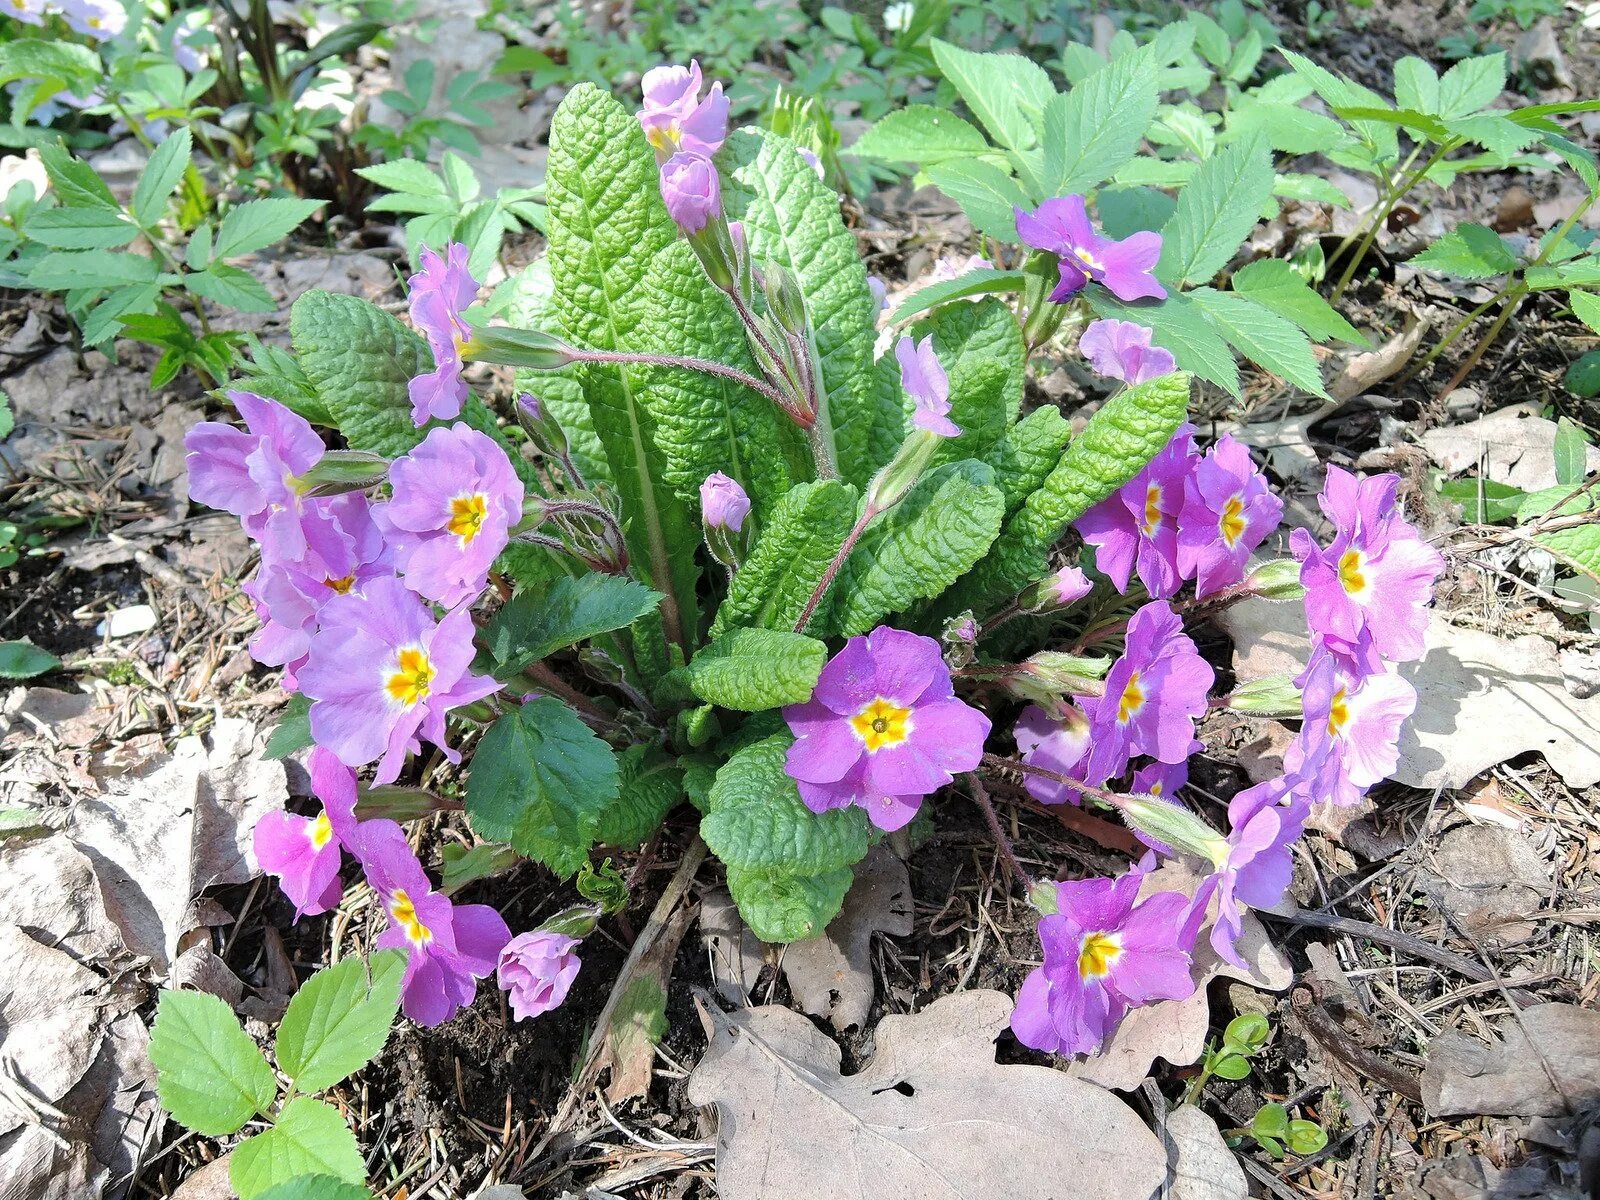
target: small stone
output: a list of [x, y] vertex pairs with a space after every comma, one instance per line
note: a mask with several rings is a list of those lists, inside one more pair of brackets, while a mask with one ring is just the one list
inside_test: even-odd
[[1455, 421], [1474, 419], [1482, 414], [1483, 398], [1479, 391], [1471, 387], [1459, 387], [1447, 394], [1444, 401], [1447, 414]]
[[1574, 83], [1550, 18], [1542, 17], [1521, 36], [1512, 51], [1512, 65], [1539, 88], [1572, 90]]
[[135, 605], [111, 611], [95, 628], [96, 636], [115, 638], [124, 637], [146, 632], [157, 624], [156, 612], [148, 605]]

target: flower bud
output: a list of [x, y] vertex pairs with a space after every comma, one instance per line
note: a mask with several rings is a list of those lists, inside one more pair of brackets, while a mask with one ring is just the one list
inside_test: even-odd
[[386, 476], [390, 461], [382, 455], [363, 451], [347, 450], [324, 451], [320, 459], [300, 477], [300, 491], [306, 496], [323, 497], [370, 488], [382, 482]]
[[1238, 712], [1280, 718], [1300, 718], [1303, 714], [1302, 695], [1288, 674], [1270, 676], [1239, 685], [1227, 698], [1227, 707]]
[[968, 610], [946, 621], [942, 633], [945, 661], [951, 668], [962, 668], [971, 664], [975, 657], [975, 647], [978, 635], [978, 626], [972, 612]]
[[463, 350], [462, 358], [541, 370], [558, 370], [582, 359], [577, 350], [561, 339], [542, 331], [519, 329], [507, 326], [474, 326], [472, 330], [472, 339]]
[[1048, 613], [1068, 607], [1088, 594], [1093, 588], [1093, 584], [1078, 566], [1065, 566], [1032, 586], [1021, 595], [1019, 606], [1025, 611], [1035, 613]]
[[1059, 910], [1059, 891], [1055, 881], [1047, 880], [1035, 881], [1029, 892], [1029, 902], [1042, 916], [1055, 915]]
[[672, 156], [660, 169], [661, 194], [671, 218], [686, 235], [699, 234], [721, 210], [720, 181], [714, 164], [706, 156], [691, 152], [682, 151]]
[[1103, 679], [1110, 666], [1110, 659], [1086, 658], [1058, 651], [1041, 651], [1010, 670], [1000, 681], [1007, 690], [1050, 711], [1057, 710], [1064, 695], [1097, 696], [1104, 693]]
[[700, 488], [703, 521], [708, 528], [725, 528], [738, 533], [750, 511], [751, 505], [747, 494], [737, 481], [720, 472], [716, 472], [706, 478]]
[[868, 486], [866, 502], [867, 508], [875, 514], [885, 511], [902, 501], [915, 485], [945, 439], [941, 435], [917, 428], [904, 441], [893, 459], [874, 476]]
[[1251, 571], [1244, 583], [1244, 589], [1254, 596], [1273, 601], [1290, 601], [1302, 599], [1305, 594], [1305, 587], [1300, 583], [1301, 564], [1295, 559], [1274, 559], [1261, 564]]
[[762, 270], [763, 289], [769, 308], [781, 327], [791, 332], [802, 334], [806, 332], [807, 320], [804, 298], [793, 275], [779, 263], [771, 262], [763, 265]]
[[539, 399], [530, 393], [522, 392], [517, 399], [516, 412], [518, 422], [536, 448], [542, 453], [555, 458], [562, 458], [569, 450], [568, 440], [560, 424]]
[[1131, 794], [1119, 806], [1123, 818], [1129, 826], [1157, 841], [1173, 848], [1219, 864], [1226, 863], [1229, 849], [1227, 839], [1186, 808], [1161, 797]]
[[601, 911], [593, 905], [578, 905], [561, 910], [541, 922], [538, 931], [559, 934], [578, 939], [586, 937], [596, 928]]

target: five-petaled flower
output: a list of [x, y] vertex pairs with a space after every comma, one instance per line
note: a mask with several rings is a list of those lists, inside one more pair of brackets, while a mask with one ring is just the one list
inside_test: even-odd
[[1181, 576], [1195, 579], [1197, 596], [1203, 599], [1243, 580], [1250, 553], [1278, 527], [1284, 503], [1272, 493], [1264, 474], [1257, 469], [1247, 448], [1229, 435], [1223, 435], [1206, 455], [1198, 460], [1184, 484], [1183, 504], [1178, 518], [1177, 563]]
[[459, 761], [459, 754], [445, 745], [445, 716], [449, 709], [476, 701], [500, 689], [498, 681], [468, 672], [474, 655], [472, 619], [463, 606], [438, 621], [420, 598], [395, 578], [376, 578], [360, 592], [334, 597], [325, 605], [306, 662], [297, 675], [302, 691], [311, 698], [310, 723], [313, 738], [352, 768], [378, 760], [377, 783], [393, 782], [408, 753], [419, 748], [422, 738], [440, 747], [451, 762]]
[[[1013, 733], [1023, 762], [1079, 781], [1084, 781], [1091, 738], [1089, 721], [1086, 715], [1073, 704], [1060, 705], [1059, 715], [1053, 716], [1038, 705], [1030, 705], [1019, 715]], [[1082, 793], [1065, 782], [1034, 773], [1024, 773], [1023, 784], [1029, 794], [1043, 804], [1081, 803]], [[1104, 779], [1091, 782], [1098, 786]]]
[[638, 117], [647, 139], [661, 157], [670, 157], [681, 150], [707, 156], [715, 155], [726, 137], [729, 105], [720, 83], [714, 83], [703, 100], [699, 97], [703, 80], [698, 61], [692, 61], [688, 68], [667, 64], [647, 71], [642, 79], [643, 104]]
[[279, 809], [267, 812], [259, 819], [253, 833], [253, 849], [262, 871], [277, 878], [285, 895], [296, 908], [297, 917], [331, 911], [343, 896], [340, 881], [341, 848], [354, 842], [356, 787], [354, 774], [326, 750], [314, 746], [308, 759], [313, 793], [323, 802], [323, 810], [313, 819]]
[[524, 488], [504, 449], [488, 435], [459, 422], [448, 427], [435, 427], [415, 449], [392, 464], [389, 473], [393, 498], [375, 508], [374, 517], [387, 536], [407, 586], [424, 597], [449, 607], [478, 596], [486, 586], [489, 569], [509, 540], [509, 529], [521, 519]]
[[1357, 674], [1324, 647], [1317, 646], [1298, 681], [1303, 691], [1304, 720], [1300, 734], [1284, 755], [1285, 771], [1305, 777], [1312, 797], [1345, 807], [1358, 804], [1367, 790], [1389, 776], [1398, 764], [1400, 730], [1417, 706], [1416, 690], [1390, 668], [1371, 675]]
[[1032, 213], [1016, 208], [1016, 224], [1019, 237], [1026, 245], [1058, 256], [1059, 283], [1048, 298], [1055, 303], [1066, 302], [1092, 282], [1102, 285], [1123, 302], [1144, 298], [1165, 299], [1168, 293], [1153, 272], [1162, 252], [1161, 234], [1141, 230], [1122, 240], [1107, 238], [1096, 231], [1087, 214], [1085, 196], [1075, 194], [1046, 200]]
[[1137, 868], [1116, 879], [1094, 878], [1056, 884], [1056, 912], [1042, 918], [1038, 927], [1045, 962], [1028, 976], [1019, 993], [1011, 1021], [1012, 1030], [1025, 1046], [1062, 1054], [1090, 1053], [1099, 1048], [1130, 1008], [1161, 1000], [1182, 999], [1194, 993], [1190, 954], [1193, 934], [1188, 919], [1190, 899], [1180, 892], [1159, 892], [1137, 900], [1147, 875]]
[[823, 670], [810, 701], [783, 709], [784, 716], [796, 739], [788, 753], [786, 768], [807, 807], [819, 812], [852, 804], [864, 807], [873, 823], [886, 831], [900, 828], [912, 819], [925, 796], [978, 765], [990, 727], [990, 719], [954, 696], [950, 673], [936, 640], [882, 625], [866, 636], [852, 637]]
[[1096, 548], [1095, 565], [1124, 593], [1134, 571], [1152, 598], [1172, 597], [1183, 584], [1178, 562], [1179, 517], [1183, 504], [1187, 481], [1197, 459], [1193, 452], [1192, 429], [1185, 424], [1163, 450], [1126, 485], [1079, 517], [1076, 527], [1087, 543]]
[[1176, 367], [1174, 356], [1166, 349], [1152, 345], [1152, 330], [1135, 323], [1111, 319], [1100, 319], [1091, 323], [1080, 338], [1079, 347], [1097, 374], [1135, 385], [1172, 373]]
[[1216, 871], [1203, 881], [1195, 896], [1196, 911], [1204, 912], [1214, 896], [1218, 904], [1210, 939], [1213, 948], [1221, 958], [1245, 970], [1249, 967], [1235, 946], [1242, 932], [1243, 906], [1266, 909], [1278, 904], [1287, 890], [1293, 875], [1292, 844], [1300, 837], [1310, 804], [1296, 778], [1283, 776], [1265, 781], [1237, 794], [1228, 805], [1230, 831], [1225, 839], [1218, 837], [1213, 859]]
[[450, 420], [459, 415], [470, 391], [462, 373], [465, 355], [473, 333], [461, 315], [475, 300], [479, 286], [468, 269], [468, 248], [462, 243], [450, 243], [443, 259], [429, 247], [423, 247], [418, 257], [421, 269], [408, 280], [411, 319], [426, 337], [434, 356], [437, 369], [411, 379], [408, 386], [413, 422], [420, 427], [432, 419]]

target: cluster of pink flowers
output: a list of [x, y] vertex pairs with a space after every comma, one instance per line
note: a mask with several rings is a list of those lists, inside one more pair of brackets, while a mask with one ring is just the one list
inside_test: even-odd
[[661, 194], [673, 219], [686, 234], [699, 234], [721, 211], [720, 179], [712, 159], [727, 137], [729, 103], [720, 83], [713, 83], [702, 99], [703, 77], [698, 63], [693, 61], [689, 66], [660, 66], [645, 73], [642, 84], [644, 102], [638, 119], [659, 160]]
[[[1278, 526], [1282, 507], [1243, 447], [1226, 436], [1202, 457], [1186, 428], [1134, 480], [1079, 521], [1079, 530], [1096, 550], [1097, 565], [1122, 592], [1135, 574], [1151, 597], [1127, 622], [1123, 652], [1105, 675], [1103, 692], [1025, 711], [1014, 732], [1024, 762], [1059, 777], [1028, 775], [1025, 786], [1042, 803], [1078, 802], [1134, 769], [1123, 812], [1144, 842], [1160, 855], [1187, 853], [1209, 862], [1210, 871], [1191, 896], [1162, 892], [1135, 902], [1154, 861], [1150, 858], [1117, 880], [1058, 884], [1043, 896], [1040, 932], [1045, 959], [1020, 992], [1012, 1029], [1028, 1046], [1067, 1054], [1094, 1052], [1131, 1006], [1188, 995], [1193, 946], [1209, 918], [1211, 947], [1223, 960], [1246, 967], [1237, 947], [1245, 908], [1269, 908], [1281, 900], [1292, 879], [1292, 850], [1315, 802], [1352, 805], [1396, 767], [1400, 729], [1415, 707], [1415, 692], [1394, 672], [1394, 664], [1420, 657], [1433, 585], [1445, 564], [1398, 510], [1394, 475], [1363, 479], [1331, 466], [1320, 504], [1335, 532], [1326, 548], [1302, 528], [1293, 534], [1313, 652], [1297, 683], [1303, 694], [1302, 730], [1285, 756], [1284, 773], [1237, 794], [1229, 805], [1226, 837], [1171, 809], [1187, 779], [1186, 761], [1204, 745], [1195, 738], [1195, 720], [1206, 710], [1213, 677], [1168, 600], [1190, 579], [1200, 600], [1244, 592], [1249, 554]], [[1174, 848], [1154, 833], [1168, 829], [1186, 840]]]
[[[308, 697], [313, 787], [325, 808], [314, 820], [279, 811], [262, 818], [254, 834], [258, 858], [302, 915], [326, 911], [339, 903], [342, 851], [354, 856], [390, 918], [378, 944], [408, 951], [404, 1010], [422, 1024], [437, 1024], [471, 1001], [478, 981], [497, 970], [520, 1016], [558, 1005], [577, 969], [572, 937], [537, 930], [514, 939], [498, 913], [481, 905], [458, 906], [433, 888], [399, 825], [387, 820], [356, 821], [356, 770], [375, 763], [374, 783], [392, 783], [425, 740], [459, 762], [447, 740], [446, 717], [502, 691], [500, 682], [470, 670], [476, 652], [471, 607], [486, 589], [491, 566], [523, 518], [524, 487], [506, 452], [496, 440], [462, 422], [434, 425], [410, 452], [352, 484], [337, 471], [322, 472], [326, 447], [308, 422], [279, 402], [244, 392], [228, 393], [245, 427], [204, 421], [185, 439], [192, 497], [237, 516], [260, 550], [260, 567], [244, 586], [261, 622], [249, 646], [257, 661], [284, 668], [284, 687]], [[443, 257], [424, 249], [411, 292], [412, 314], [433, 348], [437, 369], [410, 381], [416, 424], [458, 416], [468, 394], [460, 369], [470, 331], [460, 315], [478, 291], [465, 266], [465, 247], [452, 244]]]

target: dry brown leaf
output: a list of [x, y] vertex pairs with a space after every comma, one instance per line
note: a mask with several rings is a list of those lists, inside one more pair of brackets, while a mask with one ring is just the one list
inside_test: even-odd
[[1185, 1104], [1167, 1115], [1165, 1125], [1171, 1180], [1166, 1196], [1167, 1200], [1247, 1200], [1249, 1193], [1245, 1174], [1212, 1118], [1196, 1107]]
[[99, 1051], [105, 1020], [101, 1004], [105, 984], [100, 977], [64, 952], [40, 943], [15, 924], [0, 925], [0, 962], [6, 965], [0, 976], [0, 1028], [5, 1034], [0, 1053], [0, 1068], [11, 1081], [0, 1085], [0, 1134], [10, 1133], [29, 1121], [25, 1107], [9, 1094], [15, 1089], [25, 1096], [53, 1106], [83, 1078]]
[[1425, 870], [1419, 872], [1418, 885], [1431, 901], [1468, 932], [1504, 944], [1525, 940], [1537, 926], [1525, 918], [1538, 912], [1551, 885], [1550, 868], [1521, 833], [1498, 825], [1465, 825], [1448, 830], [1428, 855]]
[[689, 1100], [718, 1110], [717, 1185], [722, 1200], [970, 1200], [976, 1196], [1018, 1200], [1058, 1200], [1068, 1190], [1082, 1200], [1147, 1200], [1166, 1176], [1164, 1149], [1133, 1111], [1105, 1090], [1040, 1066], [996, 1064], [993, 1041], [1007, 1026], [1012, 1001], [1001, 993], [979, 989], [943, 997], [915, 1016], [886, 1015], [876, 1028], [877, 1051], [869, 1067], [847, 1078], [840, 1075], [841, 1050], [805, 1017], [786, 1008], [770, 1006], [727, 1014], [701, 1003], [711, 1044], [687, 1083]]
[[205, 1165], [184, 1179], [173, 1194], [172, 1200], [237, 1200], [230, 1181], [231, 1151]]
[[[1488, 479], [1533, 492], [1557, 486], [1554, 452], [1557, 423], [1541, 416], [1541, 404], [1531, 402], [1504, 408], [1464, 425], [1442, 427], [1427, 431], [1421, 437], [1422, 444], [1437, 465], [1451, 473], [1478, 470], [1481, 464]], [[1600, 472], [1600, 447], [1588, 446], [1586, 452], [1587, 473]]]
[[864, 1028], [875, 996], [870, 944], [875, 930], [901, 938], [912, 933], [912, 901], [907, 867], [884, 842], [878, 845], [854, 868], [854, 880], [840, 912], [827, 927], [823, 935], [790, 944], [785, 948], [780, 964], [801, 1009], [810, 1015], [827, 1017], [836, 1029]]
[[1400, 371], [1413, 357], [1429, 327], [1427, 323], [1410, 317], [1404, 330], [1374, 350], [1357, 353], [1351, 356], [1327, 385], [1329, 394], [1337, 401], [1346, 401], [1369, 391], [1379, 383]]
[[97, 879], [89, 859], [76, 848], [67, 837], [59, 834], [0, 848], [0, 880], [4, 881], [5, 912], [8, 919], [48, 944], [66, 951], [81, 963], [102, 968], [126, 952], [116, 927], [108, 919]]
[[1434, 1038], [1428, 1049], [1428, 1061], [1420, 1079], [1424, 1103], [1430, 1116], [1474, 1115], [1557, 1116], [1579, 1111], [1600, 1097], [1600, 1011], [1552, 1002], [1527, 1008], [1500, 1022], [1499, 1041], [1488, 1046], [1460, 1030], [1447, 1030]]
[[701, 900], [699, 924], [701, 941], [709, 956], [713, 981], [717, 993], [727, 1004], [746, 1006], [765, 961], [765, 946], [744, 923], [730, 894], [719, 887], [705, 893]]
[[[1578, 700], [1565, 689], [1558, 656], [1549, 642], [1533, 634], [1510, 640], [1451, 625], [1436, 615], [1431, 618], [1427, 633], [1428, 655], [1420, 662], [1401, 665], [1400, 674], [1418, 690], [1418, 708], [1402, 733], [1396, 781], [1421, 789], [1459, 788], [1490, 767], [1530, 750], [1542, 753], [1570, 787], [1581, 788], [1600, 782], [1600, 697]], [[1251, 600], [1227, 608], [1216, 620], [1234, 642], [1233, 670], [1241, 683], [1278, 673], [1299, 673], [1310, 649], [1301, 605]]]
[[[1210, 922], [1200, 932], [1194, 953], [1195, 992], [1185, 999], [1160, 1002], [1132, 1009], [1095, 1055], [1073, 1061], [1067, 1068], [1071, 1075], [1106, 1087], [1126, 1091], [1135, 1089], [1148, 1076], [1157, 1057], [1181, 1067], [1198, 1061], [1203, 1052], [1210, 1025], [1208, 985], [1215, 978], [1234, 979], [1265, 990], [1282, 991], [1293, 981], [1293, 967], [1272, 945], [1262, 924], [1252, 913], [1245, 912], [1237, 950], [1253, 969], [1244, 972], [1218, 957], [1209, 942]], [[1180, 861], [1168, 860], [1147, 877], [1139, 892], [1141, 897], [1164, 891], [1178, 891], [1192, 896], [1201, 879]]]

